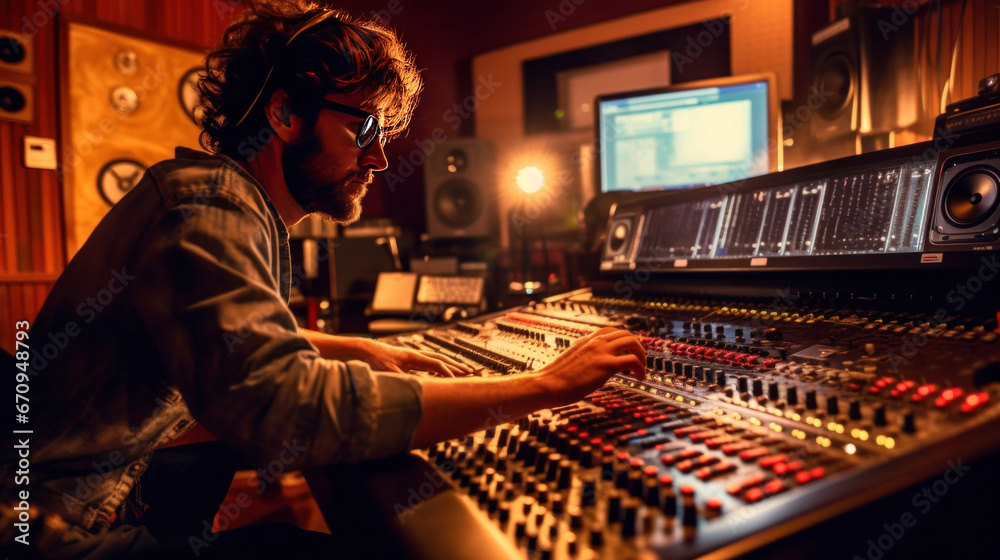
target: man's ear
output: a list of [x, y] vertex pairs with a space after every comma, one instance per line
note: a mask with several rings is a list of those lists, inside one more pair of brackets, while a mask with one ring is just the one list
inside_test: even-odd
[[265, 107], [266, 117], [269, 123], [274, 130], [277, 136], [286, 142], [292, 142], [297, 139], [301, 129], [301, 119], [294, 115], [290, 112], [288, 95], [281, 89], [274, 91], [269, 101]]

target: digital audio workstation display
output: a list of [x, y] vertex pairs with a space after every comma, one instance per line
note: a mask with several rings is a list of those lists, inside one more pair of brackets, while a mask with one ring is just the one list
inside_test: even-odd
[[671, 189], [725, 183], [764, 174], [777, 168], [777, 127], [773, 122], [773, 83], [767, 76], [748, 76], [677, 85], [669, 89], [602, 96], [597, 99], [598, 120], [597, 127], [600, 146], [600, 177], [602, 192]]

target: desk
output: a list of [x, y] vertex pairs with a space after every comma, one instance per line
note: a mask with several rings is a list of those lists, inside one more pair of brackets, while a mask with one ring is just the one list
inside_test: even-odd
[[482, 523], [478, 509], [468, 497], [460, 493], [423, 458], [414, 454], [404, 454], [389, 458], [360, 464], [330, 466], [308, 470], [304, 473], [329, 527], [337, 534], [354, 534], [370, 540], [372, 546], [366, 557], [438, 560], [456, 559], [509, 560], [521, 557], [511, 543], [491, 524]]

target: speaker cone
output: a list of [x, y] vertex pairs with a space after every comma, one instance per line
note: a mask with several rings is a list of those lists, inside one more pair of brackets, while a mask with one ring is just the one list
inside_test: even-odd
[[17, 64], [24, 60], [25, 56], [25, 49], [23, 43], [12, 36], [0, 39], [0, 61], [9, 64]]
[[850, 103], [854, 94], [855, 80], [853, 66], [850, 59], [841, 52], [822, 59], [816, 71], [814, 83], [816, 94], [821, 96], [822, 105], [817, 111], [819, 115], [829, 120], [839, 116]]
[[438, 188], [434, 195], [434, 207], [436, 215], [441, 221], [450, 227], [459, 229], [467, 227], [476, 222], [483, 210], [483, 203], [476, 185], [470, 181], [463, 179], [454, 179], [446, 182]]
[[1000, 177], [995, 169], [987, 167], [973, 167], [964, 172], [951, 182], [945, 195], [945, 218], [953, 225], [960, 227], [969, 227], [977, 225], [985, 221], [992, 215], [1000, 200], [998, 193], [1000, 189]]
[[21, 92], [14, 88], [5, 86], [6, 87], [0, 87], [0, 110], [7, 112], [14, 113], [22, 110], [26, 104], [25, 98]]
[[631, 236], [631, 221], [627, 220], [619, 220], [612, 223], [608, 231], [608, 237], [607, 244], [608, 252], [612, 255], [620, 254], [625, 248]]

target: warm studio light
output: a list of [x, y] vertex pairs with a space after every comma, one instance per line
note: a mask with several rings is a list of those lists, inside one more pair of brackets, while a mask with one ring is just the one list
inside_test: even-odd
[[516, 183], [521, 190], [526, 193], [534, 193], [540, 190], [543, 184], [543, 174], [538, 168], [533, 166], [522, 168], [518, 173], [516, 179]]

